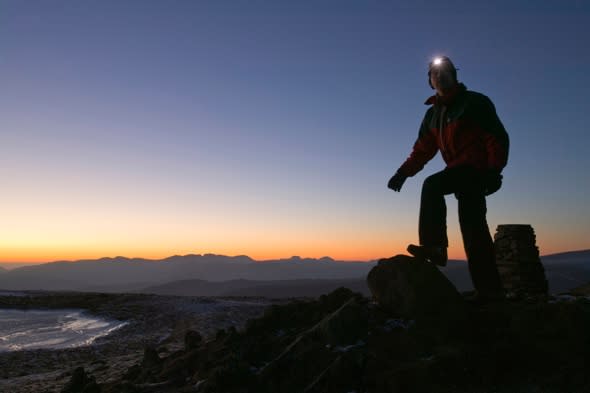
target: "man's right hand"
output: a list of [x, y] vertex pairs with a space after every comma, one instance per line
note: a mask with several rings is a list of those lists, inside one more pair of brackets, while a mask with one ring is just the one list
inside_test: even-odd
[[393, 176], [392, 176], [388, 183], [387, 187], [397, 192], [399, 192], [401, 189], [407, 177], [403, 175], [398, 172], [395, 172], [397, 173]]

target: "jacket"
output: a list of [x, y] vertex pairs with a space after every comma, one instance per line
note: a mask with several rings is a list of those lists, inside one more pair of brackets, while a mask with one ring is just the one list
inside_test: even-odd
[[509, 137], [503, 125], [497, 116], [495, 108], [492, 102], [487, 96], [467, 89], [463, 84], [459, 84], [455, 92], [450, 97], [432, 96], [424, 103], [431, 106], [427, 111], [421, 124], [418, 137], [415, 143], [411, 154], [397, 171], [405, 176], [412, 176], [419, 172], [424, 166], [439, 150], [448, 168], [460, 166], [469, 166], [482, 171], [491, 169], [500, 172], [507, 165], [509, 146]]

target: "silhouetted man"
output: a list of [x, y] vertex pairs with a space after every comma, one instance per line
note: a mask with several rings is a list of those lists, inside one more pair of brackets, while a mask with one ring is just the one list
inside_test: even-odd
[[502, 185], [501, 171], [507, 163], [509, 144], [509, 139], [505, 129], [498, 117], [494, 106], [490, 99], [482, 94], [467, 90], [465, 86], [457, 81], [457, 70], [448, 57], [441, 57], [433, 60], [429, 65], [428, 77], [430, 86], [437, 92], [424, 103], [430, 106], [424, 117], [412, 152], [388, 183], [388, 188], [399, 192], [406, 179], [416, 174], [439, 150], [447, 166], [445, 169], [426, 178], [422, 187], [419, 222], [419, 245], [408, 245], [408, 251], [413, 255], [441, 266], [446, 266], [448, 241], [446, 230], [446, 212], [445, 195], [454, 194], [458, 201], [459, 221], [470, 272], [478, 300], [491, 300], [503, 297], [503, 289], [495, 262], [494, 247], [486, 219], [486, 196], [496, 192]]

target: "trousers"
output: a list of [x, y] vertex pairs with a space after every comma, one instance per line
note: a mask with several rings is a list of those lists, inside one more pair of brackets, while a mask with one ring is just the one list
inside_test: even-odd
[[447, 226], [447, 211], [445, 199], [445, 195], [454, 194], [458, 202], [458, 213], [461, 232], [471, 278], [475, 289], [482, 294], [496, 294], [503, 291], [502, 285], [495, 259], [494, 245], [489, 229], [486, 218], [487, 209], [484, 191], [484, 179], [480, 170], [470, 167], [447, 168], [426, 178], [422, 188], [419, 221], [419, 238], [421, 246], [448, 247]]

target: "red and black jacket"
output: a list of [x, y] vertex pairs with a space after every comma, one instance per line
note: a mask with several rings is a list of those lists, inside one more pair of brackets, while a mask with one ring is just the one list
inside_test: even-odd
[[432, 96], [424, 103], [432, 106], [427, 110], [421, 125], [418, 138], [414, 145], [412, 153], [397, 171], [405, 176], [412, 176], [421, 170], [428, 161], [432, 159], [439, 149], [448, 168], [463, 166], [468, 166], [481, 170], [493, 169], [499, 172], [506, 166], [509, 148], [509, 137], [504, 127], [498, 117], [492, 101], [485, 95], [467, 90], [463, 84], [459, 84], [456, 90], [448, 96]]

